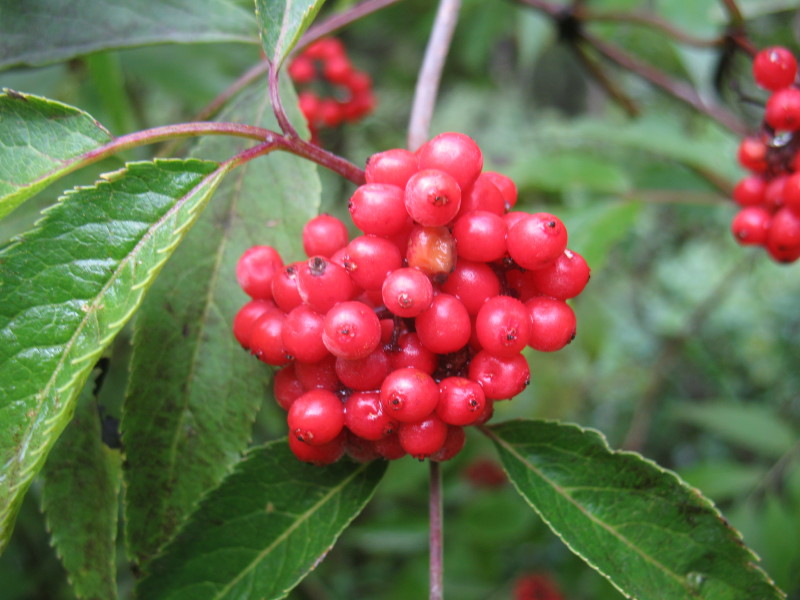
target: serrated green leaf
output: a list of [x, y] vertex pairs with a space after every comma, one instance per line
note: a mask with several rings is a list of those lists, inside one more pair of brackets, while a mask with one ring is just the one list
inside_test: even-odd
[[777, 599], [785, 597], [756, 565], [756, 556], [744, 546], [738, 533], [729, 526], [710, 501], [681, 481], [677, 476], [634, 453], [611, 451], [601, 433], [576, 426], [542, 421], [512, 421], [487, 429], [498, 450], [512, 483], [557, 535], [578, 555], [607, 578], [625, 595], [642, 600], [728, 600]]
[[108, 131], [87, 113], [61, 103], [36, 96], [6, 91], [0, 95], [0, 218], [4, 217], [27, 199], [46, 187], [51, 182], [75, 169], [79, 164], [78, 157], [109, 142], [112, 138]]
[[[126, 452], [126, 537], [130, 555], [142, 566], [169, 539], [202, 494], [219, 483], [250, 440], [252, 422], [258, 409], [267, 398], [266, 390], [270, 369], [243, 350], [232, 335], [231, 324], [238, 310], [248, 299], [236, 283], [235, 264], [244, 251], [254, 245], [274, 245], [288, 261], [302, 258], [301, 230], [305, 222], [318, 211], [321, 189], [314, 163], [286, 153], [275, 153], [242, 166], [219, 186], [213, 202], [167, 266], [163, 277], [153, 286], [137, 317], [132, 368], [122, 423]], [[220, 118], [275, 128], [274, 116], [262, 85], [245, 92]], [[193, 152], [196, 156], [221, 159], [232, 155], [253, 142], [216, 137], [203, 140]]]
[[743, 447], [769, 457], [778, 458], [788, 451], [797, 441], [798, 433], [784, 420], [777, 416], [771, 407], [753, 404], [743, 405], [722, 401], [699, 404], [684, 404], [674, 409], [674, 417], [712, 432], [733, 444]]
[[8, 542], [21, 498], [74, 411], [76, 398], [98, 356], [130, 318], [161, 267], [179, 243], [224, 174], [233, 166], [197, 160], [173, 160], [130, 164], [94, 186], [74, 189], [48, 210], [36, 227], [0, 251], [0, 446], [0, 550]]
[[138, 0], [134, 6], [127, 0], [30, 0], [23, 2], [3, 2], [0, 6], [0, 69], [16, 66], [35, 66], [67, 60], [97, 51], [167, 43], [256, 42], [255, 30], [252, 14], [228, 0]]
[[255, 0], [256, 14], [263, 46], [267, 56], [277, 69], [298, 41], [302, 33], [310, 24], [323, 5], [324, 0]]
[[119, 486], [121, 482], [121, 464], [120, 453], [105, 446], [101, 438], [101, 424], [92, 390], [94, 383], [89, 381], [80, 396], [74, 417], [54, 447], [43, 470], [42, 506], [51, 536], [51, 541], [67, 572], [73, 591], [77, 598], [91, 600], [95, 599], [112, 600], [117, 597], [116, 572], [116, 544]]
[[284, 439], [253, 449], [226, 480], [206, 498], [177, 537], [152, 564], [151, 574], [143, 579], [138, 587], [138, 597], [150, 600], [204, 600], [208, 599], [267, 600], [282, 598], [322, 559], [344, 529], [361, 511], [371, 497], [386, 468], [384, 460], [361, 465], [345, 460], [324, 468], [301, 463], [293, 456]]

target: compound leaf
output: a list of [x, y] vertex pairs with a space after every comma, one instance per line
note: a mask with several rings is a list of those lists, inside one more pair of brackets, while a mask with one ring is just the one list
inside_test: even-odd
[[6, 90], [0, 97], [0, 218], [5, 216], [26, 200], [45, 188], [48, 184], [78, 167], [80, 156], [111, 141], [110, 133], [87, 113], [58, 102], [39, 97]]
[[518, 491], [572, 550], [607, 578], [626, 596], [643, 600], [724, 600], [779, 599], [785, 597], [756, 564], [757, 558], [742, 542], [739, 534], [729, 526], [710, 501], [681, 481], [677, 476], [634, 453], [611, 451], [600, 433], [571, 425], [539, 421], [511, 421], [487, 429], [499, 452], [505, 468]]
[[73, 592], [80, 599], [113, 599], [117, 597], [116, 573], [116, 544], [119, 486], [121, 482], [121, 466], [120, 453], [102, 444], [101, 423], [92, 391], [95, 383], [89, 382], [78, 399], [75, 415], [53, 448], [43, 470], [42, 505], [53, 544], [67, 572]]
[[[242, 166], [219, 186], [213, 203], [203, 214], [149, 293], [137, 317], [130, 381], [123, 413], [122, 428], [126, 451], [126, 537], [130, 554], [141, 568], [172, 535], [200, 497], [223, 479], [250, 439], [253, 421], [266, 396], [271, 369], [244, 351], [232, 335], [231, 324], [238, 309], [248, 300], [237, 284], [235, 272], [237, 259], [252, 245], [272, 245], [288, 260], [302, 258], [301, 232], [304, 223], [318, 211], [321, 189], [314, 163], [287, 153], [274, 153]], [[244, 93], [220, 118], [275, 128], [274, 115], [260, 85]], [[193, 152], [194, 156], [223, 159], [253, 143], [232, 138], [215, 137], [203, 139]]]
[[128, 0], [27, 0], [23, 2], [3, 2], [0, 6], [0, 69], [16, 66], [35, 66], [67, 60], [83, 55], [104, 50], [167, 43], [256, 42], [252, 14], [229, 0], [138, 0], [134, 5]]
[[0, 550], [8, 541], [21, 499], [74, 411], [76, 398], [97, 358], [139, 306], [144, 294], [231, 164], [221, 165], [206, 160], [171, 160], [130, 164], [126, 169], [110, 174], [95, 186], [74, 189], [48, 210], [36, 227], [0, 250], [0, 454]]
[[262, 43], [267, 56], [277, 68], [296, 44], [304, 30], [309, 26], [323, 4], [325, 0], [255, 0], [256, 12]]
[[371, 497], [386, 468], [385, 461], [358, 464], [345, 460], [324, 468], [301, 463], [293, 456], [284, 439], [253, 449], [221, 485], [207, 496], [181, 532], [151, 564], [151, 572], [138, 586], [138, 597], [155, 600], [206, 599], [268, 600], [282, 598], [321, 560], [347, 525], [358, 515]]

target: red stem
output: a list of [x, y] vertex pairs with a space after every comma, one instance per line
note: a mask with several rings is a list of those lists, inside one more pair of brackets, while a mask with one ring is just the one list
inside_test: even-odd
[[443, 600], [443, 518], [441, 484], [441, 471], [439, 463], [431, 460], [429, 474], [429, 520], [430, 584], [429, 600]]

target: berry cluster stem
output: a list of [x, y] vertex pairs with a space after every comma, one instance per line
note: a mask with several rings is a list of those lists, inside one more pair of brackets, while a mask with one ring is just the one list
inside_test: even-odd
[[461, 0], [442, 0], [439, 5], [420, 71], [416, 86], [409, 124], [407, 141], [409, 150], [414, 151], [418, 148], [428, 139], [431, 120], [444, 64], [456, 25], [461, 4]]
[[430, 591], [429, 596], [430, 600], [442, 600], [443, 596], [443, 514], [442, 506], [441, 479], [440, 462], [429, 461], [430, 466], [429, 475], [429, 516], [430, 572]]

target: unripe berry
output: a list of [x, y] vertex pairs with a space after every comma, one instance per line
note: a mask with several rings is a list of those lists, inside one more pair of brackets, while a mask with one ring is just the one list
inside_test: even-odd
[[456, 254], [455, 241], [447, 227], [425, 227], [417, 225], [412, 230], [409, 237], [406, 255], [408, 266], [417, 269], [430, 276], [443, 275], [449, 274], [454, 268], [456, 261]]

